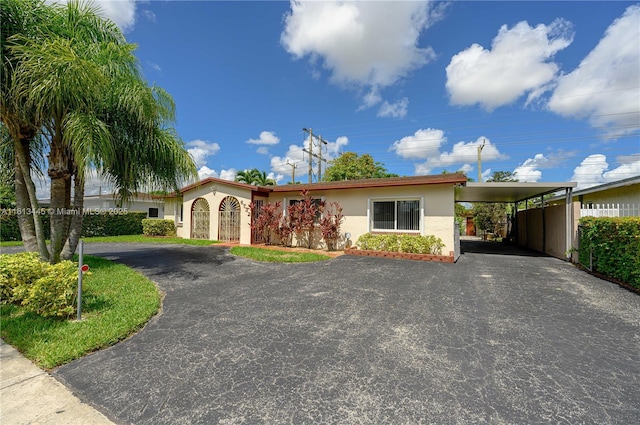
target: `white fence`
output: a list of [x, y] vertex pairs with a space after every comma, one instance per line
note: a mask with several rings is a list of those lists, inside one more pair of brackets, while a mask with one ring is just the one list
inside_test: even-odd
[[592, 204], [588, 205], [582, 205], [580, 211], [580, 217], [585, 217], [589, 216], [594, 217], [627, 217], [632, 216], [636, 217], [640, 216], [640, 204]]

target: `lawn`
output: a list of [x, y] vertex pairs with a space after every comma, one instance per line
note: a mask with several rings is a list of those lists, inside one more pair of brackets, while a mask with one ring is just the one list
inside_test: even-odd
[[8, 304], [0, 305], [0, 333], [5, 342], [9, 343], [42, 368], [49, 369], [69, 362], [93, 351], [110, 346], [128, 337], [144, 326], [147, 322], [160, 308], [162, 296], [155, 284], [141, 274], [123, 265], [101, 258], [85, 255], [84, 262], [90, 266], [90, 275], [84, 275], [82, 321], [46, 318], [30, 313], [25, 313], [20, 307]]
[[300, 252], [262, 248], [250, 247], [234, 247], [230, 249], [230, 253], [239, 256], [252, 259], [257, 261], [268, 262], [292, 263], [322, 261], [331, 259], [331, 257], [323, 254], [307, 252]]

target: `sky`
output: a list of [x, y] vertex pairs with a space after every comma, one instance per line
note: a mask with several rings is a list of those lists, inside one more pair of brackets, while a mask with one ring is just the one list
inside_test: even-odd
[[[496, 171], [512, 171], [521, 182], [576, 182], [582, 188], [640, 175], [640, 3], [617, 1], [514, 2], [506, 1], [355, 1], [118, 1], [96, 1], [103, 13], [121, 27], [128, 41], [138, 45], [136, 53], [146, 79], [170, 92], [177, 104], [176, 128], [195, 161], [201, 178], [214, 177], [232, 180], [238, 171], [255, 168], [265, 171], [281, 185], [291, 181], [308, 182], [308, 129], [328, 143], [314, 142], [313, 151], [328, 161], [347, 151], [370, 155], [393, 173], [406, 176], [462, 171], [478, 182], [478, 147], [482, 145], [482, 180]], [[88, 183], [87, 193], [95, 192], [99, 182]], [[317, 158], [314, 162], [312, 181], [317, 179]]]

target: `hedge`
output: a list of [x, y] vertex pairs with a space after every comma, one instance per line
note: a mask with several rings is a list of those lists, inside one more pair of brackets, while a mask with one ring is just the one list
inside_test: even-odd
[[357, 246], [363, 250], [367, 250], [421, 254], [426, 254], [441, 255], [444, 244], [441, 239], [431, 235], [426, 236], [412, 235], [375, 235], [368, 233], [359, 237], [357, 241]]
[[[82, 233], [82, 237], [103, 236], [138, 235], [143, 234], [142, 221], [148, 215], [144, 212], [130, 212], [122, 213], [100, 212], [85, 213], [83, 220]], [[3, 213], [0, 217], [0, 241], [20, 241], [21, 237], [18, 224], [17, 215]], [[49, 214], [42, 214], [46, 240], [50, 238]]]
[[172, 220], [148, 218], [142, 220], [143, 234], [147, 236], [175, 236], [176, 232], [175, 224]]
[[591, 257], [593, 261], [593, 271], [629, 284], [636, 288], [640, 289], [640, 217], [609, 218], [603, 217], [599, 218], [585, 217], [580, 220], [580, 239], [579, 258], [581, 264], [589, 266]]

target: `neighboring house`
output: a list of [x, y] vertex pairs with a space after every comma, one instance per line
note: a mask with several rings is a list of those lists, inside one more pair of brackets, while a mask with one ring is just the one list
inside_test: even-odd
[[443, 255], [454, 251], [454, 222], [455, 186], [466, 183], [466, 177], [461, 174], [443, 174], [439, 175], [357, 180], [260, 187], [213, 178], [208, 178], [181, 189], [182, 200], [178, 197], [165, 197], [165, 218], [175, 220], [179, 237], [230, 241], [246, 244], [252, 244], [251, 218], [247, 209], [250, 203], [274, 203], [280, 201], [284, 207], [301, 198], [300, 192], [307, 189], [313, 198], [341, 204], [345, 216], [340, 232], [350, 234], [350, 241], [355, 244], [359, 236], [369, 232], [385, 234], [394, 233], [425, 235], [434, 235], [444, 241]]
[[[572, 196], [572, 201], [580, 204], [580, 217], [589, 216], [610, 216], [614, 217], [629, 216], [640, 216], [640, 175], [629, 178], [573, 191]], [[557, 197], [549, 200], [550, 204], [564, 203], [564, 198]]]
[[[164, 198], [143, 193], [137, 193], [131, 201], [125, 203], [119, 207], [116, 203], [114, 194], [88, 195], [84, 196], [84, 211], [95, 211], [121, 213], [125, 211], [130, 212], [145, 212], [149, 218], [164, 218]], [[50, 205], [50, 199], [38, 200], [41, 206], [46, 207]]]

